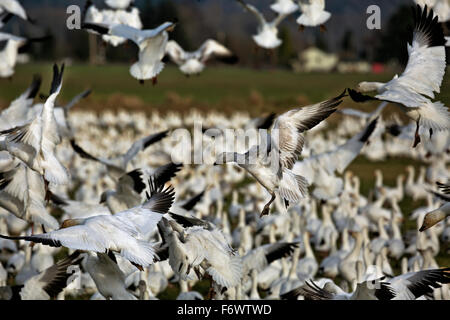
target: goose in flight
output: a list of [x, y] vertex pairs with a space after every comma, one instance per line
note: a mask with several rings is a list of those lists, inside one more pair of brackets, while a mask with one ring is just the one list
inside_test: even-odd
[[55, 152], [56, 145], [60, 143], [60, 138], [54, 115], [54, 111], [55, 101], [61, 90], [63, 81], [64, 63], [59, 71], [59, 67], [55, 64], [53, 70], [53, 79], [49, 97], [45, 103], [41, 113], [29, 123], [0, 132], [0, 135], [4, 137], [4, 141], [0, 141], [0, 149], [8, 152], [22, 161], [29, 167], [43, 176], [46, 184], [46, 191], [49, 182], [56, 184], [67, 184], [69, 179], [69, 175], [67, 170], [60, 162], [57, 158]]
[[134, 5], [134, 0], [105, 0], [106, 5], [112, 9], [119, 9], [124, 10], [129, 8]]
[[107, 299], [118, 300], [137, 300], [137, 298], [130, 292], [126, 289], [126, 279], [125, 275], [119, 267], [115, 257], [112, 253], [109, 254], [97, 252], [99, 253], [89, 253], [86, 263], [86, 270], [93, 279], [100, 294]]
[[112, 25], [96, 23], [84, 23], [82, 28], [95, 31], [103, 35], [112, 35], [125, 38], [134, 42], [139, 47], [139, 57], [137, 62], [131, 66], [130, 73], [133, 77], [139, 80], [142, 85], [145, 80], [152, 79], [155, 85], [157, 81], [157, 75], [163, 70], [164, 66], [162, 59], [164, 58], [166, 45], [169, 37], [167, 33], [171, 31], [175, 28], [176, 22], [166, 22], [154, 29], [142, 30], [129, 26], [121, 24], [112, 24]]
[[242, 278], [242, 259], [231, 247], [225, 238], [223, 233], [206, 222], [199, 222], [204, 225], [198, 225], [197, 219], [192, 219], [188, 220], [188, 225], [197, 224], [189, 227], [184, 228], [174, 220], [167, 221], [164, 217], [158, 226], [164, 243], [167, 244], [169, 252], [169, 263], [175, 273], [179, 275], [183, 280], [188, 280], [192, 269], [199, 275], [199, 267], [205, 270], [212, 278], [214, 282], [223, 288], [229, 289], [238, 285]]
[[28, 113], [33, 104], [33, 102], [41, 87], [42, 79], [40, 75], [34, 75], [31, 85], [19, 97], [12, 101], [10, 105], [0, 113], [0, 130], [6, 130], [18, 125], [24, 124], [27, 118]]
[[[4, 287], [0, 289], [8, 289], [9, 295], [8, 293], [9, 300], [13, 300], [17, 299], [24, 300], [46, 300], [55, 299], [58, 295], [68, 284], [69, 279], [73, 276], [73, 270], [70, 270], [70, 267], [79, 265], [83, 257], [80, 251], [76, 251], [66, 258], [59, 261], [55, 264], [29, 279], [22, 285], [11, 287]], [[73, 281], [76, 278], [72, 278]]]
[[323, 200], [331, 199], [339, 195], [343, 189], [343, 182], [341, 178], [335, 177], [335, 173], [343, 174], [346, 169], [360, 153], [364, 146], [366, 145], [377, 126], [378, 118], [369, 122], [363, 130], [354, 136], [345, 143], [331, 150], [306, 158], [301, 161], [296, 161], [292, 170], [295, 174], [304, 176], [310, 185], [315, 184], [315, 189], [312, 194], [317, 198]]
[[173, 40], [168, 41], [166, 48], [166, 53], [174, 63], [178, 65], [181, 72], [187, 76], [200, 74], [204, 69], [207, 61], [214, 57], [228, 63], [233, 63], [237, 62], [237, 57], [228, 49], [217, 41], [209, 39], [203, 43], [199, 49], [193, 52], [188, 52], [183, 50], [178, 43]]
[[446, 217], [450, 216], [450, 183], [444, 184], [437, 182], [438, 187], [442, 190], [443, 194], [437, 192], [431, 191], [434, 195], [445, 202], [441, 207], [432, 211], [427, 213], [424, 218], [423, 223], [419, 231], [422, 232], [430, 228], [440, 222], [446, 219]]
[[342, 98], [345, 96], [345, 92], [338, 97], [316, 104], [296, 109], [291, 110], [279, 116], [273, 125], [271, 133], [267, 138], [267, 142], [264, 141], [259, 145], [252, 146], [244, 155], [236, 152], [225, 152], [217, 156], [215, 165], [222, 164], [229, 162], [235, 162], [244, 169], [258, 181], [271, 195], [271, 199], [264, 207], [261, 216], [268, 215], [270, 211], [270, 206], [276, 198], [275, 192], [278, 192], [287, 207], [291, 203], [296, 203], [302, 198], [307, 196], [307, 188], [308, 184], [307, 180], [303, 177], [294, 173], [292, 170], [297, 159], [300, 155], [302, 151], [304, 143], [304, 138], [302, 133], [314, 127], [334, 113], [342, 102]]
[[[68, 114], [71, 109], [81, 101], [86, 98], [91, 94], [91, 90], [87, 89], [73, 97], [67, 104], [63, 105], [56, 105], [54, 109], [54, 114], [60, 135], [64, 138], [65, 137], [70, 139], [73, 138], [73, 133], [70, 124], [68, 120]], [[29, 112], [28, 119], [33, 118], [42, 111], [44, 104], [40, 103], [33, 106]], [[47, 99], [48, 98], [42, 95], [41, 94], [41, 98]]]
[[[83, 13], [84, 18], [83, 23], [99, 23], [108, 25], [117, 24], [123, 24], [138, 29], [142, 29], [143, 26], [140, 17], [139, 9], [135, 7], [128, 1], [128, 6], [122, 7], [127, 4], [123, 1], [116, 1], [112, 0], [107, 4], [109, 8], [103, 9], [98, 9], [91, 0], [88, 0], [85, 5]], [[104, 34], [102, 38], [104, 42], [116, 47], [126, 42], [128, 40], [123, 37], [112, 35], [108, 35]], [[94, 34], [98, 34], [97, 32], [90, 30], [87, 31]]]
[[292, 300], [297, 300], [298, 296], [304, 296], [306, 300], [392, 300], [395, 296], [395, 291], [390, 285], [381, 281], [385, 278], [358, 283], [354, 292], [348, 293], [344, 291], [330, 280], [327, 281], [321, 289], [314, 281], [306, 281], [305, 285], [281, 295], [281, 299]]
[[112, 215], [100, 215], [82, 219], [69, 219], [64, 221], [58, 230], [30, 236], [12, 237], [0, 235], [0, 238], [15, 240], [24, 240], [56, 247], [64, 246], [70, 249], [91, 251], [102, 253], [109, 251], [117, 252], [121, 256], [129, 261], [141, 271], [153, 263], [156, 257], [153, 243], [144, 240], [144, 236], [155, 230], [158, 223], [164, 214], [168, 212], [174, 200], [174, 191], [172, 187], [156, 186], [153, 179], [150, 183], [151, 187], [145, 203], [134, 208]]
[[[0, 17], [4, 16], [13, 15], [20, 17], [21, 19], [31, 21], [22, 5], [16, 0], [0, 0]], [[1, 23], [0, 26], [1, 28]]]
[[331, 13], [325, 10], [325, 0], [298, 0], [299, 7], [302, 13], [297, 20], [297, 25], [298, 23], [301, 31], [306, 27], [313, 27], [320, 26], [321, 31], [325, 31], [326, 29], [324, 25], [331, 17]]
[[[372, 82], [362, 82], [358, 85], [357, 91], [349, 89], [350, 97], [357, 102], [363, 102], [371, 100], [381, 100], [396, 103], [417, 125], [413, 147], [420, 143], [419, 126], [427, 129], [431, 136], [433, 131], [450, 130], [450, 113], [441, 101], [433, 102], [429, 99], [434, 99], [434, 92], [439, 93], [446, 67], [445, 41], [442, 28], [432, 10], [427, 13], [427, 8], [423, 9], [418, 5], [414, 15], [415, 24], [412, 43], [408, 45], [409, 61], [403, 74], [396, 76], [390, 81], [386, 83]], [[379, 94], [372, 98], [362, 93], [375, 91]]]
[[414, 300], [424, 295], [432, 294], [434, 289], [442, 287], [442, 284], [450, 284], [450, 268], [442, 268], [440, 269], [432, 269], [406, 273], [385, 281], [385, 283], [392, 287], [396, 295], [396, 297], [392, 300]]
[[53, 230], [58, 228], [58, 222], [53, 216], [48, 213], [45, 207], [45, 203], [46, 193], [44, 180], [41, 175], [29, 168], [24, 164], [16, 160], [15, 163], [19, 162], [16, 167], [11, 170], [0, 173], [0, 206], [16, 216], [17, 217], [33, 224], [38, 223], [49, 229]]
[[47, 36], [36, 38], [29, 38], [17, 36], [11, 34], [0, 32], [0, 43], [7, 43], [0, 52], [0, 78], [11, 78], [15, 72], [15, 68], [17, 60], [19, 53], [23, 53], [29, 48], [32, 43], [37, 42], [41, 42], [49, 39], [51, 36]]
[[282, 44], [282, 40], [278, 38], [278, 31], [277, 27], [289, 14], [278, 14], [276, 18], [272, 21], [268, 22], [259, 10], [254, 7], [253, 5], [245, 3], [243, 0], [236, 0], [248, 11], [255, 15], [258, 21], [259, 25], [258, 24], [257, 34], [253, 36], [253, 39], [257, 45], [263, 48], [268, 49], [272, 49], [276, 48]]
[[101, 204], [105, 203], [109, 209], [113, 214], [134, 207], [143, 201], [143, 194], [148, 192], [150, 186], [148, 182], [152, 176], [157, 185], [163, 185], [170, 181], [181, 169], [182, 165], [180, 164], [169, 163], [156, 169], [151, 173], [141, 169], [134, 170], [123, 175], [118, 181], [116, 185], [116, 191], [109, 190], [102, 193], [100, 202]]
[[439, 18], [439, 22], [444, 23], [448, 21], [450, 21], [450, 2], [447, 0], [414, 0], [416, 4], [422, 7], [423, 9], [426, 5], [429, 8], [433, 9], [433, 10], [438, 17]]
[[282, 14], [289, 15], [295, 12], [299, 9], [299, 5], [295, 4], [293, 0], [276, 0], [275, 3], [271, 4], [270, 8], [279, 14]]
[[77, 144], [73, 138], [70, 142], [72, 147], [77, 154], [81, 157], [90, 160], [98, 162], [106, 166], [108, 170], [108, 174], [117, 180], [125, 174], [127, 173], [127, 167], [131, 160], [135, 158], [138, 153], [144, 150], [154, 144], [160, 141], [168, 135], [168, 131], [163, 131], [158, 133], [150, 135], [134, 142], [131, 146], [126, 153], [120, 155], [113, 158], [104, 158], [96, 157], [90, 154]]

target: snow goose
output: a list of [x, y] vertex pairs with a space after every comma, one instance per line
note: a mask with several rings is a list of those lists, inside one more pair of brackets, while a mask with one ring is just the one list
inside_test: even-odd
[[175, 27], [175, 22], [166, 22], [154, 29], [141, 30], [122, 24], [116, 24], [110, 25], [90, 23], [86, 23], [81, 27], [96, 31], [102, 34], [115, 35], [133, 41], [139, 48], [139, 61], [130, 67], [130, 73], [133, 77], [139, 80], [142, 85], [145, 80], [152, 79], [154, 84], [156, 84], [157, 76], [164, 68], [164, 63], [161, 61], [165, 54], [165, 50], [168, 39], [168, 31], [172, 31]]
[[[361, 82], [358, 86], [357, 91], [364, 92], [378, 91], [378, 95], [373, 98], [362, 94], [349, 88], [349, 93], [353, 100], [362, 102], [374, 99], [392, 102], [398, 104], [405, 113], [416, 122], [417, 127], [413, 147], [420, 143], [419, 127], [423, 127], [432, 135], [433, 131], [449, 130], [450, 126], [450, 114], [445, 106], [440, 102], [433, 102], [429, 99], [434, 99], [434, 92], [440, 92], [440, 88], [445, 72], [446, 64], [445, 41], [442, 28], [432, 10], [427, 13], [427, 8], [423, 9], [418, 5], [414, 15], [415, 23], [412, 45], [408, 44], [409, 61], [403, 74], [395, 77], [387, 83], [367, 82]], [[427, 61], [426, 65], [422, 61]]]
[[446, 217], [450, 216], [450, 184], [442, 184], [438, 182], [437, 184], [444, 194], [437, 193], [436, 191], [432, 193], [444, 201], [446, 203], [439, 208], [425, 214], [422, 225], [419, 230], [422, 232], [430, 228], [440, 222], [446, 219]]
[[208, 39], [203, 43], [199, 49], [193, 52], [188, 52], [183, 50], [178, 43], [173, 40], [168, 41], [166, 48], [166, 52], [172, 61], [178, 65], [181, 72], [187, 76], [200, 74], [204, 69], [207, 61], [214, 57], [226, 63], [233, 63], [237, 62], [237, 57], [228, 49], [217, 41], [212, 39]]
[[438, 17], [439, 18], [439, 22], [444, 23], [450, 20], [450, 3], [446, 0], [414, 0], [416, 4], [422, 7], [423, 8], [427, 6], [430, 8], [432, 8], [435, 13]]
[[34, 75], [32, 82], [29, 88], [24, 92], [16, 99], [12, 101], [10, 105], [0, 113], [0, 126], [1, 130], [6, 130], [11, 128], [17, 125], [23, 124], [31, 107], [36, 96], [40, 89], [42, 79], [40, 75]]
[[45, 103], [44, 107], [39, 115], [29, 123], [9, 129], [0, 133], [6, 139], [0, 143], [0, 149], [6, 150], [16, 157], [23, 161], [29, 167], [37, 172], [44, 177], [46, 192], [48, 189], [48, 183], [61, 184], [67, 184], [69, 180], [69, 175], [67, 170], [56, 157], [55, 151], [56, 145], [60, 143], [60, 138], [54, 115], [54, 111], [55, 101], [61, 90], [62, 86], [62, 79], [64, 71], [64, 63], [60, 71], [56, 63], [53, 68], [53, 79], [49, 97]]
[[337, 97], [314, 105], [291, 110], [279, 116], [273, 125], [271, 134], [267, 138], [267, 142], [264, 141], [259, 145], [252, 146], [244, 155], [236, 152], [226, 152], [218, 155], [216, 159], [215, 165], [230, 162], [235, 162], [253, 176], [270, 194], [271, 198], [262, 211], [261, 216], [268, 215], [270, 211], [270, 206], [276, 198], [275, 192], [278, 192], [287, 207], [290, 202], [294, 204], [307, 195], [307, 182], [305, 178], [292, 172], [293, 167], [297, 158], [301, 154], [304, 143], [304, 138], [302, 133], [314, 127], [332, 114], [343, 101], [344, 93]]
[[31, 21], [25, 10], [21, 4], [16, 0], [0, 0], [0, 16], [4, 13], [8, 13], [20, 17], [21, 19]]
[[281, 296], [282, 299], [293, 300], [297, 300], [298, 296], [304, 296], [306, 300], [392, 300], [395, 296], [395, 292], [389, 284], [382, 282], [383, 278], [375, 280], [362, 282], [357, 284], [355, 292], [347, 293], [331, 281], [326, 282], [323, 288], [320, 288], [317, 284], [312, 281], [306, 281], [304, 285]]
[[320, 26], [321, 30], [325, 31], [326, 29], [324, 25], [331, 17], [331, 13], [325, 10], [325, 0], [298, 0], [299, 6], [302, 13], [297, 20], [297, 22], [302, 30], [305, 27], [313, 27]]
[[450, 268], [444, 268], [440, 269], [435, 269], [425, 270], [403, 274], [388, 280], [386, 282], [392, 287], [396, 294], [395, 300], [415, 300], [425, 295], [432, 294], [434, 289], [441, 288], [442, 284], [446, 284], [450, 283]]
[[[87, 98], [91, 94], [91, 90], [89, 89], [80, 93], [71, 99], [66, 105], [62, 106], [55, 106], [54, 110], [54, 114], [56, 122], [58, 126], [58, 131], [62, 137], [72, 138], [73, 136], [72, 130], [68, 120], [68, 113], [72, 107], [79, 103], [83, 99]], [[36, 117], [40, 112], [41, 114], [44, 104], [40, 103], [35, 105], [30, 109], [28, 109], [28, 119], [32, 119]], [[49, 98], [42, 95], [41, 94], [41, 98]]]
[[298, 262], [296, 270], [298, 278], [301, 280], [312, 278], [316, 275], [319, 266], [317, 262], [313, 251], [311, 247], [310, 240], [310, 236], [309, 232], [305, 231], [302, 236], [303, 243], [305, 248], [305, 256], [301, 259]]
[[367, 143], [371, 135], [377, 126], [378, 118], [372, 121], [359, 133], [354, 136], [345, 143], [332, 150], [318, 154], [313, 155], [306, 158], [301, 161], [296, 162], [292, 170], [296, 175], [304, 175], [308, 182], [316, 186], [314, 193], [315, 197], [322, 200], [326, 200], [334, 198], [339, 195], [342, 191], [343, 184], [342, 179], [334, 176], [336, 172], [342, 174], [351, 163], [360, 153], [365, 144]]
[[74, 151], [82, 158], [98, 162], [106, 166], [108, 171], [108, 174], [114, 178], [114, 179], [118, 179], [123, 176], [126, 172], [129, 163], [136, 157], [139, 152], [143, 151], [152, 145], [164, 139], [168, 135], [168, 131], [161, 131], [163, 132], [156, 133], [135, 141], [125, 153], [112, 158], [106, 158], [96, 157], [92, 155], [87, 152], [73, 139], [71, 141], [71, 145]]
[[6, 46], [0, 51], [0, 77], [5, 78], [11, 78], [14, 74], [18, 56], [21, 52], [25, 51], [31, 44], [31, 43], [44, 41], [50, 38], [48, 36], [37, 38], [31, 38], [21, 37], [6, 33], [0, 32], [0, 42], [6, 42]]
[[137, 300], [137, 298], [125, 288], [125, 276], [115, 261], [114, 255], [111, 253], [110, 255], [98, 252], [97, 254], [89, 253], [85, 266], [87, 271], [94, 281], [100, 294], [107, 299], [118, 300]]
[[243, 0], [237, 0], [245, 9], [255, 15], [258, 21], [258, 27], [257, 34], [253, 36], [253, 39], [257, 45], [263, 48], [268, 49], [273, 49], [278, 47], [282, 44], [282, 40], [278, 39], [278, 31], [277, 27], [289, 14], [278, 14], [276, 18], [272, 21], [268, 22], [259, 10], [254, 7], [253, 5], [245, 3]]
[[163, 186], [156, 186], [151, 182], [151, 192], [148, 196], [148, 201], [141, 205], [132, 209], [118, 213], [113, 216], [107, 216], [101, 215], [83, 219], [68, 219], [63, 222], [60, 229], [50, 232], [36, 235], [20, 237], [9, 237], [0, 235], [1, 238], [13, 240], [24, 240], [56, 247], [64, 246], [71, 249], [92, 251], [101, 253], [107, 250], [118, 252], [123, 257], [128, 260], [139, 269], [152, 265], [156, 257], [153, 244], [142, 239], [142, 237], [155, 229], [163, 214], [168, 212], [174, 200], [174, 192], [172, 188], [163, 189]]
[[279, 14], [284, 15], [289, 15], [297, 11], [299, 8], [297, 4], [295, 4], [293, 0], [275, 0], [275, 3], [271, 4], [270, 8]]
[[79, 263], [81, 258], [79, 250], [71, 255], [45, 270], [39, 274], [34, 276], [26, 281], [24, 285], [12, 287], [10, 291], [9, 299], [34, 300], [49, 300], [56, 297], [67, 285], [68, 279], [73, 275], [68, 268]]
[[177, 165], [173, 163], [169, 163], [169, 164], [159, 167], [150, 174], [149, 172], [139, 169], [134, 170], [122, 176], [118, 181], [116, 185], [116, 190], [108, 190], [102, 193], [100, 200], [100, 204], [106, 204], [110, 212], [114, 214], [139, 205], [143, 200], [146, 193], [151, 186], [149, 184], [150, 179], [154, 179], [156, 185], [164, 185], [172, 179], [180, 169], [181, 165]]
[[391, 226], [392, 236], [388, 243], [388, 247], [389, 255], [390, 256], [398, 260], [401, 258], [403, 254], [405, 249], [405, 245], [401, 234], [400, 228], [398, 223], [399, 219], [393, 216], [391, 219]]
[[242, 259], [243, 261], [243, 271], [245, 277], [253, 270], [262, 271], [273, 262], [278, 260], [282, 258], [286, 258], [290, 256], [298, 246], [298, 243], [277, 242], [273, 244], [267, 244], [254, 249], [246, 254]]
[[42, 225], [49, 229], [53, 230], [58, 228], [58, 221], [48, 213], [45, 207], [45, 202], [46, 192], [44, 179], [36, 172], [30, 169], [22, 163], [18, 163], [14, 169], [6, 172], [0, 173], [0, 206], [8, 211], [18, 218], [31, 223], [37, 223]]
[[182, 279], [186, 280], [190, 278], [190, 274], [192, 270], [199, 274], [198, 266], [205, 270], [212, 278], [215, 283], [223, 288], [230, 288], [235, 287], [241, 282], [242, 274], [242, 259], [230, 246], [222, 233], [218, 229], [208, 230], [201, 226], [196, 226], [184, 228], [173, 220], [168, 222], [164, 217], [160, 224], [164, 241], [168, 244], [169, 250], [169, 262], [174, 272]]
[[352, 232], [351, 235], [357, 240], [352, 250], [346, 256], [342, 258], [339, 264], [339, 272], [342, 277], [350, 284], [356, 279], [356, 264], [359, 259], [360, 261], [360, 253], [363, 243], [363, 236], [361, 232]]
[[115, 9], [126, 9], [133, 5], [134, 4], [134, 0], [105, 0], [105, 2], [110, 8]]
[[187, 281], [185, 281], [180, 279], [179, 283], [180, 285], [180, 294], [178, 295], [176, 300], [202, 300], [204, 299], [202, 295], [199, 292], [195, 291], [191, 291], [189, 290]]

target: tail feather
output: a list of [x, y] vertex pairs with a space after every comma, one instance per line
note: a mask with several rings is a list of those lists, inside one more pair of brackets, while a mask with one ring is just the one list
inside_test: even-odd
[[152, 66], [145, 66], [139, 63], [139, 62], [132, 65], [130, 69], [130, 74], [135, 78], [139, 80], [148, 80], [156, 77], [163, 69], [165, 65], [163, 62], [158, 61]]
[[417, 109], [420, 115], [420, 125], [428, 129], [432, 129], [434, 131], [450, 130], [450, 113], [443, 103], [439, 101], [432, 103], [428, 103], [421, 107]]
[[278, 191], [282, 198], [283, 198], [291, 203], [296, 203], [302, 198], [306, 197], [308, 194], [308, 183], [306, 179], [302, 176], [294, 174], [291, 170], [285, 169], [283, 172], [283, 176], [279, 186]]
[[319, 15], [315, 16], [303, 14], [297, 19], [297, 23], [304, 26], [313, 27], [322, 25], [327, 21], [328, 21], [331, 16], [331, 13], [327, 11], [322, 11]]

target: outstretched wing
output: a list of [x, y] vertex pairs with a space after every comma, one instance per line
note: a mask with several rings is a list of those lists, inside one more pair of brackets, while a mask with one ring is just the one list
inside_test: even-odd
[[400, 103], [408, 107], [417, 107], [428, 100], [424, 95], [434, 99], [434, 92], [440, 93], [440, 87], [442, 83], [446, 68], [445, 40], [442, 27], [438, 20], [438, 16], [434, 17], [434, 11], [419, 7], [418, 5], [414, 13], [415, 27], [414, 26], [412, 45], [408, 44], [409, 61], [403, 74], [387, 83], [385, 92], [376, 96], [378, 99]]
[[179, 65], [184, 63], [186, 59], [186, 53], [176, 41], [172, 40], [171, 40], [167, 42], [166, 49], [166, 54], [170, 57], [172, 61]]
[[328, 117], [337, 110], [337, 107], [342, 103], [342, 99], [345, 95], [345, 92], [339, 96], [321, 103], [301, 108], [288, 111], [277, 118], [274, 124], [271, 135], [272, 150], [278, 151], [280, 164], [283, 168], [292, 169], [295, 162], [302, 151], [304, 143], [304, 139], [301, 133], [302, 133], [314, 127]]

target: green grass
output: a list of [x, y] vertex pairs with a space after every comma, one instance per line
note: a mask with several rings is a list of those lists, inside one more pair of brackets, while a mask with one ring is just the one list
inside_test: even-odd
[[[102, 102], [99, 106], [117, 109], [130, 107], [128, 102], [116, 97], [133, 97], [131, 106], [150, 111], [154, 108], [165, 110], [177, 110], [194, 107], [201, 109], [218, 109], [224, 111], [244, 110], [254, 113], [276, 109], [284, 109], [322, 100], [341, 93], [346, 87], [354, 87], [359, 81], [386, 81], [392, 78], [393, 74], [388, 73], [376, 75], [370, 74], [328, 74], [322, 73], [296, 74], [288, 70], [266, 69], [257, 70], [232, 67], [209, 67], [199, 76], [187, 78], [173, 65], [167, 66], [158, 78], [158, 84], [153, 87], [151, 81], [142, 86], [128, 73], [129, 66], [124, 64], [97, 66], [77, 64], [66, 68], [66, 72], [61, 100], [66, 101], [79, 92], [89, 87], [94, 90], [91, 99], [93, 103], [83, 104], [88, 108], [99, 110], [98, 102]], [[52, 72], [51, 63], [34, 63], [25, 65], [19, 65], [12, 80], [0, 79], [0, 106], [4, 106], [12, 99], [18, 96], [29, 84], [34, 73], [42, 73], [44, 80], [42, 90], [45, 94], [49, 89]], [[446, 94], [440, 95], [443, 102], [449, 104], [450, 81], [447, 76], [441, 91]], [[369, 105], [360, 107], [361, 109], [371, 109]], [[345, 104], [356, 106], [351, 101]]]

